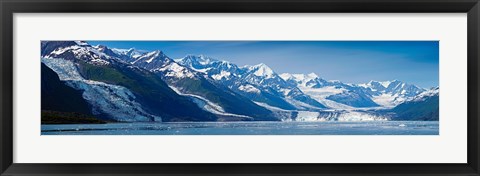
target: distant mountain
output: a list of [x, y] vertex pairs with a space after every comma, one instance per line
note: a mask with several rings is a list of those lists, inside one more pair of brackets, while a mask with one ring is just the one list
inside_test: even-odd
[[250, 66], [239, 67], [232, 63], [225, 61], [221, 61], [201, 55], [199, 56], [187, 55], [186, 57], [176, 60], [179, 63], [194, 70], [204, 74], [204, 76], [212, 79], [238, 93], [251, 99], [256, 102], [266, 103], [266, 104], [284, 109], [323, 109], [327, 107], [305, 94], [293, 84], [290, 84], [284, 80], [269, 67], [265, 64], [261, 64]]
[[409, 100], [417, 95], [421, 93], [425, 90], [416, 86], [412, 84], [408, 84], [397, 80], [391, 81], [383, 81], [385, 82], [371, 81], [366, 84], [361, 84], [357, 86], [363, 87], [367, 89], [366, 91], [372, 99], [374, 101], [378, 104], [384, 106], [389, 107], [393, 107], [399, 104]]
[[391, 110], [397, 114], [392, 120], [403, 120], [438, 121], [439, 119], [439, 88], [435, 87], [420, 94], [416, 96], [412, 99], [402, 103]]
[[336, 109], [349, 109], [361, 107], [375, 107], [379, 106], [366, 94], [362, 88], [357, 86], [353, 85], [346, 84], [339, 81], [328, 81], [318, 77], [316, 74], [312, 73], [306, 75], [304, 74], [293, 74], [285, 73], [281, 75], [283, 79], [290, 83], [295, 84], [306, 94], [310, 96], [316, 100], [326, 105], [331, 108]]
[[137, 59], [146, 53], [145, 51], [139, 51], [133, 48], [127, 49], [116, 49], [114, 48], [112, 49], [106, 46], [102, 45], [98, 45], [93, 47], [98, 50], [98, 51], [106, 54], [107, 55], [114, 57], [119, 58], [128, 62], [131, 62]]
[[305, 74], [295, 74], [285, 73], [280, 76], [288, 82], [296, 84], [302, 91], [331, 108], [338, 109], [347, 109], [365, 107], [377, 107], [381, 106], [388, 107], [393, 107], [405, 101], [410, 99], [424, 91], [424, 89], [397, 80], [381, 82], [371, 81], [366, 84], [348, 84], [337, 81], [328, 81], [318, 77], [315, 73]]

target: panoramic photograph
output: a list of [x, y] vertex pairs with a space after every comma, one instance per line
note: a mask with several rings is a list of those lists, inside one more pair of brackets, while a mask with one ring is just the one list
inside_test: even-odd
[[120, 40], [110, 41], [100, 40], [96, 41], [41, 41], [41, 64], [41, 135], [439, 135], [439, 41], [124, 41]]

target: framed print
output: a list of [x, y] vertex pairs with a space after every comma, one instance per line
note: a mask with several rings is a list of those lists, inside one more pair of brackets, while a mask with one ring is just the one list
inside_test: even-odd
[[443, 0], [427, 1], [300, 1], [163, 1], [2, 1], [1, 124], [1, 175], [310, 175], [478, 175], [478, 15], [478, 0], [456, 1]]

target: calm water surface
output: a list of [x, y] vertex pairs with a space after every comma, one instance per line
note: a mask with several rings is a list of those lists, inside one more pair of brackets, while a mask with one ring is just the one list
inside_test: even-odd
[[438, 121], [434, 122], [426, 121], [381, 121], [359, 122], [343, 122], [334, 121], [330, 122], [183, 122], [161, 123], [120, 123], [96, 124], [41, 125], [41, 135], [439, 135], [439, 125]]

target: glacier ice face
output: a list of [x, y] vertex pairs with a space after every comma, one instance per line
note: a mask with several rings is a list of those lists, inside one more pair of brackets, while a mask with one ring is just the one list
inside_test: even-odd
[[350, 110], [347, 110], [343, 111], [323, 111], [319, 112], [303, 111], [299, 111], [293, 116], [291, 120], [294, 121], [383, 121], [388, 120], [388, 117], [367, 112], [356, 111]]
[[133, 121], [161, 121], [161, 117], [150, 114], [143, 110], [140, 104], [135, 101], [135, 95], [126, 88], [121, 86], [108, 84], [101, 82], [84, 79], [79, 73], [75, 64], [71, 61], [58, 58], [42, 58], [42, 63], [43, 63], [57, 73], [61, 81], [66, 81], [67, 85], [78, 90], [84, 91], [82, 95], [87, 102], [92, 105], [92, 112], [95, 114], [106, 114], [111, 118], [118, 121], [132, 122]]
[[391, 119], [388, 115], [377, 114], [372, 112], [363, 111], [354, 109], [348, 110], [330, 110], [310, 111], [286, 110], [280, 109], [276, 107], [270, 106], [267, 104], [259, 102], [254, 102], [259, 105], [264, 107], [270, 110], [282, 121], [307, 121], [311, 122], [318, 121], [383, 121]]

